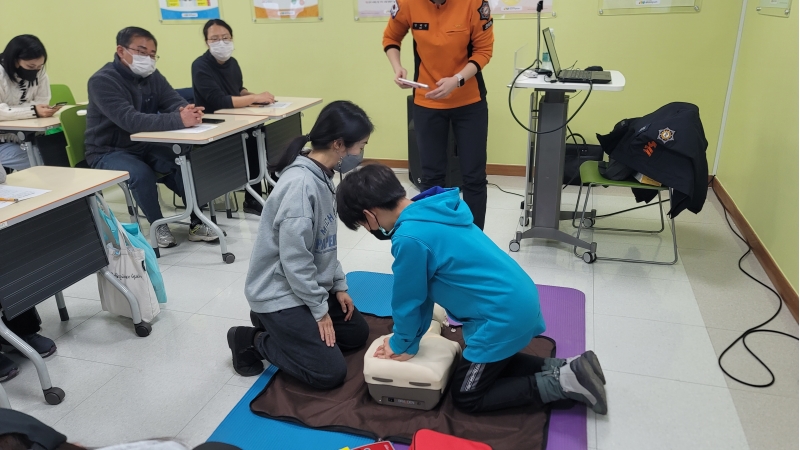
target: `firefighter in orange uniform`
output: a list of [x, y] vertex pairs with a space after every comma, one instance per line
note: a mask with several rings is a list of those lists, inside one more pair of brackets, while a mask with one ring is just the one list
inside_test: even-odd
[[484, 0], [396, 0], [383, 36], [383, 46], [395, 74], [395, 83], [402, 88], [411, 88], [399, 79], [409, 79], [400, 59], [400, 45], [405, 35], [411, 30], [414, 42], [415, 67], [413, 81], [428, 85], [429, 89], [415, 88], [413, 115], [421, 163], [422, 188], [427, 189], [434, 186], [444, 186], [447, 167], [447, 142], [451, 123], [455, 135], [463, 181], [463, 196], [473, 215], [474, 223], [483, 230], [486, 211], [486, 175], [488, 116], [485, 85], [481, 72], [492, 56], [494, 38], [490, 4]]

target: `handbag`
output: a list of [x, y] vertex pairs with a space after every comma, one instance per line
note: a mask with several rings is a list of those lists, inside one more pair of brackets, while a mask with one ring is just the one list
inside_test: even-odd
[[[125, 230], [120, 222], [114, 218], [114, 229], [119, 237], [119, 248], [116, 248], [112, 242], [107, 242], [106, 249], [109, 263], [108, 269], [111, 274], [135, 296], [143, 321], [150, 322], [159, 314], [160, 309], [155, 292], [149, 278], [145, 265], [145, 255], [143, 250], [135, 247], [131, 243]], [[131, 306], [127, 298], [108, 280], [98, 272], [98, 287], [100, 295], [102, 309], [114, 314], [132, 318]]]
[[[581, 185], [580, 172], [580, 167], [583, 162], [590, 161], [603, 161], [603, 151], [601, 145], [591, 145], [586, 143], [585, 139], [581, 134], [571, 133], [567, 138], [568, 141], [572, 137], [573, 144], [566, 143], [566, 150], [563, 177], [563, 185]], [[578, 143], [577, 137], [581, 139], [582, 143]]]
[[486, 444], [468, 440], [441, 433], [428, 429], [419, 429], [414, 435], [409, 450], [493, 450], [490, 446]]
[[122, 230], [118, 230], [115, 225], [117, 220], [113, 213], [102, 200], [97, 200], [103, 208], [98, 208], [101, 217], [108, 228], [103, 230], [105, 242], [112, 241], [119, 246], [119, 233], [125, 234], [133, 246], [143, 251], [145, 256], [145, 267], [159, 303], [167, 303], [167, 297], [166, 291], [156, 255], [150, 244], [141, 231], [138, 223], [122, 223]]

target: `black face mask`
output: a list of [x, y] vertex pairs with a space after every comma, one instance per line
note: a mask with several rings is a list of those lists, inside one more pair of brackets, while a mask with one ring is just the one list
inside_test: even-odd
[[21, 79], [30, 82], [36, 81], [39, 70], [37, 69], [32, 70], [30, 69], [25, 69], [19, 66], [16, 70], [17, 76]]
[[378, 225], [378, 230], [368, 230], [371, 234], [379, 240], [390, 240], [394, 234], [396, 226], [387, 232], [380, 224], [377, 220], [376, 216], [370, 212], [374, 216], [375, 220]]
[[379, 240], [391, 240], [395, 230], [393, 229], [388, 232], [388, 235], [383, 233], [381, 230], [370, 230], [370, 233]]

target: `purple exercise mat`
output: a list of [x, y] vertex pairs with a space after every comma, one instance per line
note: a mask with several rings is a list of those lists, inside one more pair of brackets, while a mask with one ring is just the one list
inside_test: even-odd
[[[546, 326], [546, 330], [543, 334], [555, 340], [557, 357], [565, 358], [581, 354], [585, 351], [585, 294], [575, 289], [543, 285], [537, 285], [539, 292], [540, 303]], [[552, 410], [548, 433], [548, 450], [586, 450], [588, 445], [587, 440], [587, 418], [586, 407], [582, 405], [577, 405], [567, 410]]]
[[[565, 358], [581, 354], [585, 351], [585, 294], [575, 289], [543, 285], [537, 285], [542, 312], [547, 328], [544, 335], [554, 339], [556, 343], [556, 357]], [[568, 410], [555, 410], [551, 412], [548, 434], [547, 450], [586, 450], [588, 445], [587, 440], [587, 418], [586, 407], [582, 405], [577, 405]], [[408, 446], [401, 444], [393, 444], [397, 450], [407, 450]]]

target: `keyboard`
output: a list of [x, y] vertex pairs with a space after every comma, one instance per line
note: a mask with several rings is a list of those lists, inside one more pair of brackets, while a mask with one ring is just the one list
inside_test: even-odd
[[583, 79], [588, 80], [592, 78], [592, 72], [584, 70], [563, 70], [557, 75], [561, 78], [576, 80]]
[[606, 71], [567, 70], [562, 70], [558, 75], [558, 80], [562, 82], [585, 83], [591, 82], [597, 84], [606, 84], [611, 82], [612, 80], [610, 72]]

